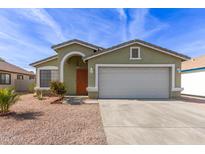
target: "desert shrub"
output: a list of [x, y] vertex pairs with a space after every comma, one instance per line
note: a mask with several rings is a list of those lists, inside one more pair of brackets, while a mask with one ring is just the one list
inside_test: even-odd
[[43, 100], [43, 91], [38, 91], [37, 96], [37, 97], [39, 100]]
[[39, 98], [37, 99], [39, 100], [43, 100], [44, 96], [43, 90], [35, 90], [34, 98], [35, 97]]
[[50, 89], [49, 90], [45, 89], [47, 90], [43, 89], [45, 90], [41, 89], [35, 89], [35, 92], [33, 96], [39, 98], [47, 96], [49, 97], [56, 96], [56, 95], [52, 93]]
[[35, 88], [35, 83], [31, 83], [30, 85], [29, 83], [28, 89], [30, 93], [33, 93]]
[[9, 107], [10, 109], [11, 105], [15, 104], [19, 98], [19, 96], [15, 93], [13, 89], [9, 88], [10, 89], [6, 88], [4, 89], [0, 89], [0, 112], [4, 114], [5, 113], [9, 112]]
[[62, 82], [56, 81], [52, 81], [50, 85], [51, 92], [62, 97], [63, 96], [66, 94], [66, 90], [65, 86]]

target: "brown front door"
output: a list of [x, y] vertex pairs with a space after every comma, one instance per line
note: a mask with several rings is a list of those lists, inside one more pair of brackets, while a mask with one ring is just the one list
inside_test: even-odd
[[88, 85], [88, 70], [86, 69], [77, 69], [77, 95], [87, 95], [87, 91], [86, 89]]

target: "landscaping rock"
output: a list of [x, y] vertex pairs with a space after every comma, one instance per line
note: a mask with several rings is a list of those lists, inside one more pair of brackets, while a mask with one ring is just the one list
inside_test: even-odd
[[0, 117], [0, 144], [45, 144], [49, 145], [56, 144], [58, 145], [63, 144], [107, 144], [103, 128], [98, 104], [84, 104], [80, 105], [58, 104], [49, 104], [54, 101], [55, 101], [56, 97], [46, 97], [42, 100], [39, 100], [31, 94], [21, 95], [21, 100], [11, 107], [11, 112], [15, 110], [15, 113], [8, 116]]

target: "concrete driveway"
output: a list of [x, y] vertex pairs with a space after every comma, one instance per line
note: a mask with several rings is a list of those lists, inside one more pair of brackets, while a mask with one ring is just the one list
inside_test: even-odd
[[153, 101], [145, 100], [99, 100], [101, 113], [105, 132], [107, 138], [108, 144], [205, 144], [205, 103], [181, 100], [157, 100]]

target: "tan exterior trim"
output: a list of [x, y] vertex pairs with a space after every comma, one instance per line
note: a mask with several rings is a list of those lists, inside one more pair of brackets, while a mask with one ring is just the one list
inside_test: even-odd
[[87, 87], [87, 91], [90, 92], [98, 92], [98, 88], [96, 87]]

